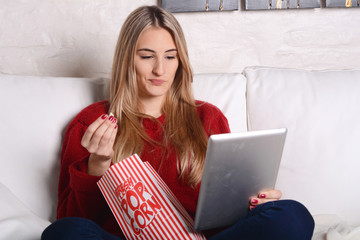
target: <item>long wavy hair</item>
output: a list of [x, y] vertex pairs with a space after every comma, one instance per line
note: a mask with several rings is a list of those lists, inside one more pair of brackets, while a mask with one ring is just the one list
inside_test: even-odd
[[[201, 181], [202, 172], [204, 164], [207, 144], [207, 136], [204, 130], [200, 119], [198, 115], [192, 89], [193, 74], [189, 61], [187, 46], [183, 32], [180, 25], [173, 15], [160, 7], [154, 6], [144, 6], [135, 10], [128, 16], [123, 25], [119, 35], [114, 57], [110, 87], [110, 110], [118, 120], [119, 130], [115, 141], [113, 163], [118, 162], [127, 157], [135, 153], [141, 154], [145, 141], [151, 144], [161, 144], [163, 147], [163, 157], [166, 157], [165, 150], [170, 146], [174, 150], [178, 160], [177, 167], [178, 167], [179, 179], [188, 185], [194, 187]], [[162, 108], [162, 112], [165, 116], [164, 137], [161, 143], [154, 141], [146, 134], [142, 125], [141, 118], [153, 118], [140, 112], [140, 103], [138, 99], [138, 90], [134, 60], [138, 40], [141, 34], [151, 27], [157, 27], [165, 29], [172, 35], [178, 52], [179, 64], [173, 83], [166, 95]]]

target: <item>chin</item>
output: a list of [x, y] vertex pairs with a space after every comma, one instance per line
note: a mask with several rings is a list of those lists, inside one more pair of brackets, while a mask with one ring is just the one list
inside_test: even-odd
[[166, 89], [160, 89], [162, 90], [158, 89], [153, 89], [149, 91], [148, 90], [148, 95], [151, 96], [155, 97], [159, 97], [163, 96], [167, 93], [168, 89], [164, 90]]

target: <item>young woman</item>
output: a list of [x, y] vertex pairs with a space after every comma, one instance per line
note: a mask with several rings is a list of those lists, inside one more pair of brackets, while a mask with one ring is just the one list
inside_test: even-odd
[[[228, 121], [220, 110], [211, 104], [194, 100], [191, 84], [193, 76], [189, 61], [186, 43], [181, 27], [172, 14], [158, 7], [139, 7], [128, 16], [121, 30], [116, 49], [112, 72], [110, 90], [110, 100], [92, 104], [80, 112], [70, 124], [66, 132], [62, 151], [59, 187], [58, 220], [52, 224], [44, 231], [42, 239], [124, 239], [121, 230], [96, 184], [99, 179], [111, 165], [135, 153], [139, 153], [141, 160], [149, 162], [167, 184], [192, 217], [195, 214], [208, 138], [212, 134], [229, 133]], [[205, 231], [204, 234], [211, 239], [311, 239], [314, 226], [313, 219], [305, 207], [296, 201], [285, 200], [279, 201], [282, 192], [275, 190], [269, 190], [261, 193], [250, 200], [248, 215], [227, 229], [221, 230]], [[109, 116], [110, 111], [115, 116]]]

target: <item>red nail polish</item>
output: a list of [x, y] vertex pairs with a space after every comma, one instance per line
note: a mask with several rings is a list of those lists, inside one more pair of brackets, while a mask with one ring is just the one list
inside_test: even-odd
[[261, 198], [266, 198], [266, 195], [265, 194], [261, 194], [260, 197]]
[[111, 121], [115, 124], [117, 121], [117, 119], [115, 118]]
[[257, 206], [250, 206], [250, 209], [252, 210]]
[[110, 116], [108, 120], [112, 122], [114, 118], [113, 116]]
[[252, 201], [250, 202], [254, 203], [258, 203], [258, 200], [256, 199], [252, 199]]
[[107, 117], [106, 114], [103, 114], [101, 117], [101, 119], [105, 119]]
[[116, 128], [119, 126], [115, 125], [114, 129], [118, 129]]

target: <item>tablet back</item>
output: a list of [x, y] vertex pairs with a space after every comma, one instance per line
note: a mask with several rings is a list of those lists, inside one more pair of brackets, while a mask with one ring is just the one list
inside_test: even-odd
[[269, 130], [214, 135], [210, 136], [208, 144], [203, 174], [195, 218], [195, 230], [202, 230], [228, 226], [235, 223], [248, 212], [249, 200], [251, 196], [256, 196], [259, 191], [270, 188], [274, 188], [282, 154], [287, 131], [286, 129], [275, 129]]

